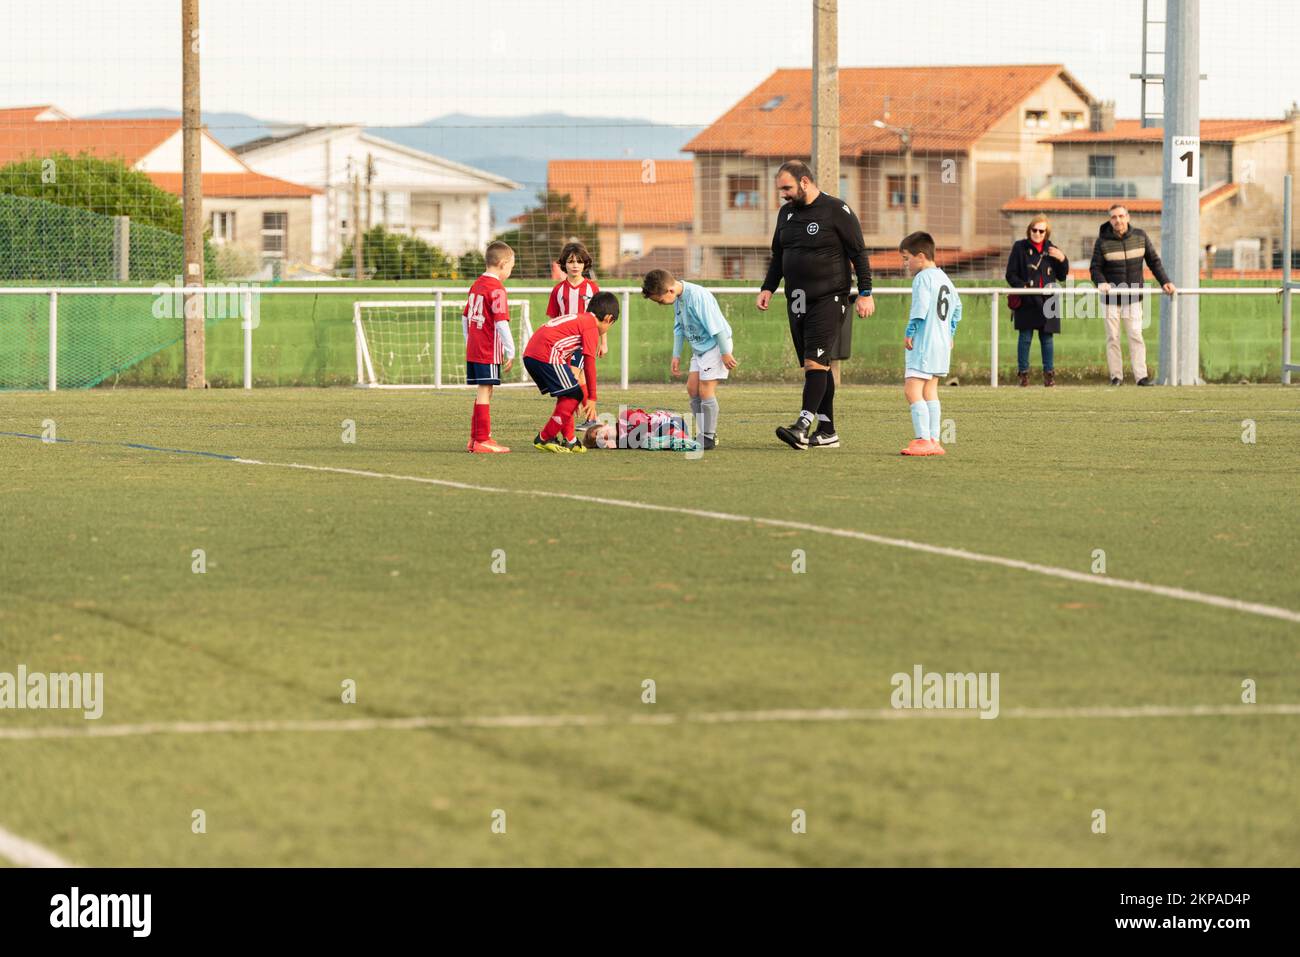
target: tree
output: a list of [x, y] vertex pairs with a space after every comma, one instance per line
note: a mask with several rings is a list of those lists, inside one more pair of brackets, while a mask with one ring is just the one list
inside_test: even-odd
[[[455, 271], [455, 262], [439, 248], [413, 236], [391, 233], [382, 225], [375, 225], [363, 235], [364, 278], [380, 280], [425, 279], [452, 278]], [[350, 273], [354, 267], [351, 241], [344, 244], [343, 252], [334, 266], [337, 273]]]
[[460, 278], [470, 278], [479, 276], [485, 271], [486, 265], [483, 251], [472, 250], [463, 254], [458, 261], [457, 265]]
[[44, 157], [35, 156], [0, 167], [0, 193], [37, 199], [62, 206], [83, 209], [105, 216], [129, 216], [133, 225], [153, 226], [179, 235], [182, 229], [182, 206], [179, 198], [155, 186], [145, 173], [131, 169], [119, 159], [101, 159], [84, 152], [75, 157], [60, 152]]
[[538, 204], [521, 214], [519, 227], [501, 234], [497, 238], [511, 245], [516, 255], [515, 275], [528, 278], [551, 277], [551, 263], [558, 257], [564, 243], [575, 240], [583, 243], [593, 257], [593, 269], [600, 269], [597, 228], [576, 209], [570, 195], [553, 192], [540, 192], [538, 196]]
[[[30, 157], [0, 167], [0, 282], [36, 281], [99, 283], [119, 280], [114, 253], [116, 238], [115, 216], [130, 219], [129, 280], [134, 281], [170, 280], [183, 274], [182, 207], [179, 198], [155, 186], [146, 174], [131, 169], [119, 159], [102, 159], [84, 152], [74, 157], [63, 153]], [[210, 282], [222, 276], [211, 245], [205, 243], [205, 276]]]

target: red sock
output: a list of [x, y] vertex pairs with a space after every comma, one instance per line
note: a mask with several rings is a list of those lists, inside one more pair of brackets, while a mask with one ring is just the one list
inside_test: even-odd
[[471, 431], [471, 438], [476, 442], [488, 440], [491, 436], [490, 415], [490, 405], [476, 403], [473, 408]]
[[578, 405], [578, 400], [571, 398], [562, 398], [557, 400], [553, 414], [539, 435], [543, 441], [547, 441], [564, 429], [567, 438], [573, 438], [573, 414]]

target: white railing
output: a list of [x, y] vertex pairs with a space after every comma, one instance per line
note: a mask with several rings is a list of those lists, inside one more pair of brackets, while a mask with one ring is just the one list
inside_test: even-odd
[[[209, 285], [201, 288], [202, 295], [240, 295], [242, 305], [244, 389], [253, 388], [253, 296], [290, 295], [370, 297], [376, 295], [428, 296], [432, 299], [442, 298], [448, 287], [392, 286], [287, 286], [261, 287]], [[57, 344], [59, 297], [71, 295], [161, 295], [156, 287], [122, 287], [0, 286], [0, 295], [49, 296], [49, 355], [48, 390], [57, 390]], [[1170, 322], [1170, 364], [1173, 374], [1164, 384], [1192, 384], [1196, 378], [1178, 374], [1178, 304], [1180, 297], [1234, 295], [1282, 297], [1283, 293], [1300, 294], [1300, 283], [1288, 286], [1199, 288], [1180, 289], [1171, 297]], [[1000, 298], [1009, 295], [1101, 295], [1094, 287], [1027, 289], [961, 286], [957, 289], [961, 296], [990, 296], [990, 386], [998, 387], [998, 319]], [[620, 388], [629, 389], [630, 303], [632, 294], [641, 292], [639, 287], [612, 287], [602, 290], [620, 295], [621, 304], [620, 331], [621, 339]], [[759, 287], [705, 287], [716, 295], [758, 295]], [[509, 295], [547, 295], [553, 290], [550, 286], [508, 288]], [[1292, 368], [1289, 352], [1290, 330], [1284, 322], [1282, 366], [1284, 375]], [[1111, 291], [1146, 297], [1165, 295], [1159, 287], [1146, 287]], [[885, 287], [873, 289], [873, 296], [911, 295], [909, 287]], [[186, 295], [189, 290], [169, 286], [163, 295]], [[1283, 315], [1289, 319], [1289, 309]]]

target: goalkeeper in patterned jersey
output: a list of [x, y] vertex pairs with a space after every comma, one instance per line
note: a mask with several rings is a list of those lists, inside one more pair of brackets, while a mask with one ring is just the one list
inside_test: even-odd
[[962, 313], [961, 301], [950, 278], [934, 264], [935, 242], [927, 232], [914, 232], [906, 237], [899, 246], [905, 268], [913, 277], [912, 298], [904, 344], [906, 350], [905, 395], [909, 403], [915, 438], [901, 451], [904, 456], [945, 455], [946, 451], [939, 442], [941, 421], [937, 379], [948, 374], [954, 338]]
[[589, 449], [632, 449], [694, 452], [701, 450], [701, 443], [691, 438], [682, 415], [662, 410], [648, 412], [643, 409], [631, 409], [621, 408], [617, 422], [607, 422], [584, 430], [582, 444]]

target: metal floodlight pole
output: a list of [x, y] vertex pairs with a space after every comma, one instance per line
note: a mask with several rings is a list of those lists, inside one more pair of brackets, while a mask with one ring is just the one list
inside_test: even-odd
[[816, 180], [823, 190], [835, 195], [839, 195], [840, 167], [840, 119], [838, 73], [838, 0], [813, 0], [813, 51], [812, 88], [813, 106], [811, 148], [811, 163]]
[[201, 389], [206, 385], [205, 370], [204, 281], [204, 259], [201, 166], [202, 128], [200, 90], [200, 62], [201, 40], [199, 24], [199, 0], [182, 0], [182, 134], [183, 170], [182, 179], [184, 284], [187, 290], [184, 300], [184, 330], [185, 384], [187, 389]]
[[1293, 224], [1293, 176], [1288, 173], [1284, 178], [1282, 292], [1283, 325], [1281, 382], [1285, 385], [1291, 384], [1291, 372], [1300, 371], [1300, 367], [1292, 363], [1292, 324], [1293, 314], [1292, 291], [1300, 286], [1292, 281], [1292, 263], [1294, 243], [1292, 234]]
[[[1181, 181], [1189, 170], [1200, 170], [1199, 144], [1200, 128], [1199, 103], [1199, 0], [1181, 0], [1167, 5], [1164, 90], [1162, 256], [1171, 280], [1180, 288], [1196, 288], [1199, 284], [1200, 222], [1200, 191], [1199, 174], [1194, 181]], [[1162, 300], [1160, 331], [1160, 383], [1185, 386], [1199, 383], [1199, 299], [1193, 295], [1178, 303], [1176, 310], [1168, 299]], [[1176, 350], [1171, 348], [1173, 335], [1178, 339]]]

